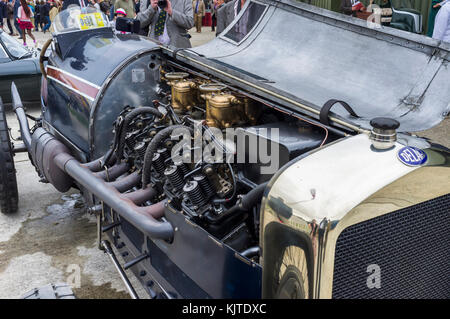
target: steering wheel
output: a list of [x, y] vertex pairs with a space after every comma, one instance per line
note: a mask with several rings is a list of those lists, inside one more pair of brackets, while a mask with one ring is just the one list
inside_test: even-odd
[[47, 74], [45, 70], [44, 63], [46, 61], [48, 61], [48, 58], [45, 54], [48, 48], [53, 40], [51, 37], [50, 39], [46, 41], [41, 50], [39, 61], [40, 69], [43, 76], [47, 79]]

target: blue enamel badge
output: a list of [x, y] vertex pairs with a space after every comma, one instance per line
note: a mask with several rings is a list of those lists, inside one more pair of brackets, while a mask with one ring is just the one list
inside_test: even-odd
[[424, 164], [427, 160], [427, 154], [422, 150], [414, 147], [408, 146], [399, 150], [397, 156], [400, 161], [404, 164], [410, 166], [420, 166]]

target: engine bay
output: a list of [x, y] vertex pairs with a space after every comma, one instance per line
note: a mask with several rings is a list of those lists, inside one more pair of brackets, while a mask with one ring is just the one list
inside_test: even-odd
[[141, 189], [150, 187], [157, 192], [152, 199], [142, 204], [147, 206], [163, 201], [172, 209], [182, 213], [188, 219], [231, 248], [256, 262], [259, 258], [259, 227], [260, 203], [265, 187], [272, 176], [285, 164], [294, 158], [325, 144], [333, 139], [325, 127], [303, 118], [290, 114], [263, 100], [233, 89], [225, 84], [177, 70], [167, 66], [161, 66], [160, 71], [159, 99], [153, 101], [153, 105], [134, 108], [127, 106], [114, 123], [113, 131], [115, 137], [109, 152], [104, 156], [104, 162], [109, 165], [125, 162], [131, 167], [129, 173], [141, 176]]

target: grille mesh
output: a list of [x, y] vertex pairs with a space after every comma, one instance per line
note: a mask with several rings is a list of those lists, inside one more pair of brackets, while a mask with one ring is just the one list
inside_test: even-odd
[[[336, 247], [333, 286], [333, 298], [389, 298], [393, 299], [404, 298], [412, 299], [417, 298], [423, 299], [450, 298], [450, 194], [378, 217], [349, 227], [340, 234]], [[369, 289], [367, 283], [368, 278], [372, 273], [367, 273], [367, 267], [373, 263], [380, 267], [380, 279], [381, 287]]]

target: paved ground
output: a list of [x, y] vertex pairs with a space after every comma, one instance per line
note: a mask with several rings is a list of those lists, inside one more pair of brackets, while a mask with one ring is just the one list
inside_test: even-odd
[[[20, 199], [18, 213], [12, 216], [0, 215], [0, 298], [17, 298], [27, 291], [35, 287], [58, 281], [68, 282], [75, 287], [77, 283], [76, 276], [79, 271], [80, 287], [73, 289], [79, 298], [129, 298], [124, 285], [108, 257], [96, 247], [96, 229], [95, 218], [86, 213], [83, 201], [77, 193], [60, 194], [50, 184], [42, 184], [25, 154], [18, 154], [15, 158]], [[205, 43], [214, 37], [214, 33], [210, 32], [210, 28], [205, 28], [201, 34], [191, 30], [193, 46]], [[18, 136], [18, 124], [12, 112], [8, 112], [7, 120], [14, 136]], [[40, 48], [50, 36], [50, 33], [33, 32]], [[39, 108], [27, 110], [33, 115], [39, 115]], [[142, 297], [147, 297], [144, 291], [138, 289], [138, 294]], [[133, 276], [129, 273], [131, 279], [135, 280]], [[135, 284], [136, 289], [140, 286]]]
[[[129, 298], [124, 286], [107, 256], [96, 248], [96, 227], [94, 218], [86, 213], [83, 202], [77, 193], [60, 194], [51, 185], [40, 183], [34, 169], [29, 162], [26, 154], [18, 154], [15, 159], [20, 197], [19, 212], [11, 217], [0, 214], [0, 298], [17, 298], [29, 289], [52, 282], [66, 281], [74, 286], [77, 284], [76, 275], [80, 271], [80, 287], [73, 289], [80, 298]], [[448, 119], [433, 130], [420, 134], [434, 139], [450, 148], [450, 120]], [[215, 37], [208, 27], [200, 34], [191, 29], [193, 46], [197, 46]], [[7, 113], [7, 119], [14, 135], [17, 136], [18, 124], [12, 113]], [[49, 36], [39, 32], [35, 32], [40, 48]], [[32, 115], [39, 115], [39, 109], [29, 110]], [[137, 291], [143, 297], [147, 297], [141, 289]]]

